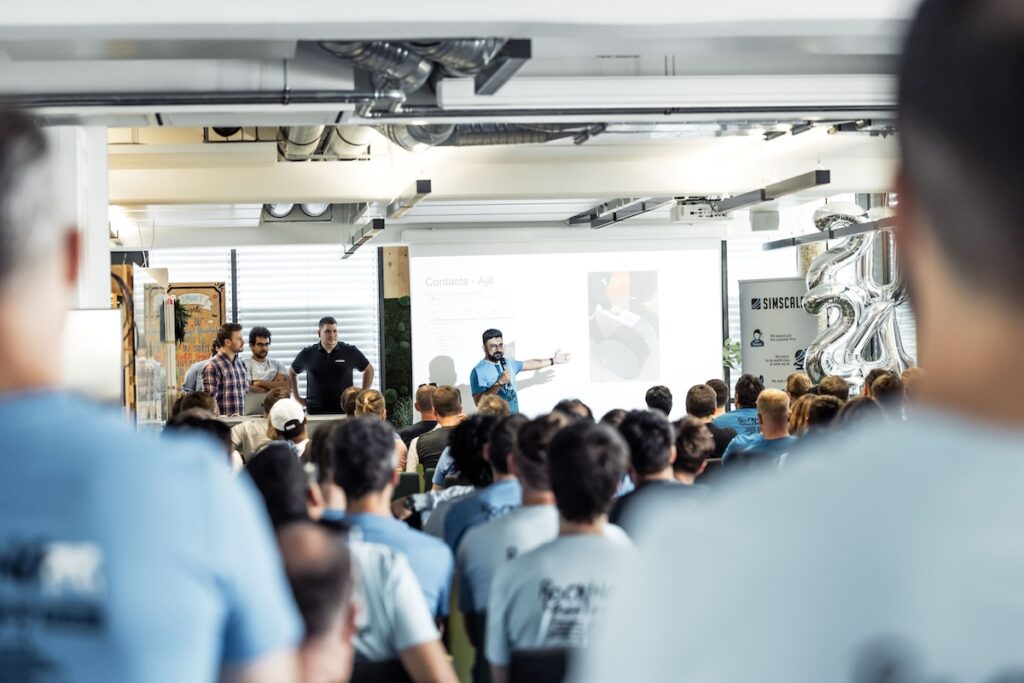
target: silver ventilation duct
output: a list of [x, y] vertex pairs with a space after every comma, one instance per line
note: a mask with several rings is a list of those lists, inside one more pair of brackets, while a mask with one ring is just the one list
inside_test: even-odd
[[411, 41], [407, 44], [418, 53], [440, 64], [446, 72], [456, 76], [472, 75], [485, 68], [506, 43], [505, 39], [490, 38], [486, 39], [462, 39], [431, 41]]
[[413, 125], [408, 124], [383, 125], [377, 129], [394, 143], [407, 151], [418, 152], [434, 146], [476, 146], [499, 145], [538, 144], [566, 138], [573, 138], [581, 142], [603, 130], [603, 124], [534, 124], [528, 125], [506, 124]]
[[454, 133], [456, 125], [423, 125], [397, 124], [384, 126], [377, 129], [395, 144], [408, 151], [417, 152], [442, 144]]
[[281, 138], [278, 142], [278, 151], [285, 159], [291, 161], [307, 159], [317, 151], [324, 133], [325, 126], [296, 126], [280, 129]]
[[388, 89], [396, 88], [406, 92], [413, 92], [420, 89], [426, 82], [433, 70], [433, 63], [401, 44], [385, 41], [363, 42], [349, 42], [327, 41], [320, 43], [321, 47], [336, 57], [349, 60], [372, 73], [377, 86]]
[[333, 127], [329, 130], [324, 151], [326, 155], [340, 159], [353, 159], [365, 156], [369, 150], [369, 146], [375, 131], [370, 127], [366, 126], [349, 125]]

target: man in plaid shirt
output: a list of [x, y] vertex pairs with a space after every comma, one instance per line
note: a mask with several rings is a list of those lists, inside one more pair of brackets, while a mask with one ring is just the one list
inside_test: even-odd
[[234, 323], [225, 323], [220, 328], [216, 339], [219, 350], [203, 370], [203, 383], [205, 391], [214, 397], [221, 415], [241, 415], [244, 410], [244, 397], [249, 385], [247, 373], [243, 362], [239, 355], [244, 347], [241, 325]]

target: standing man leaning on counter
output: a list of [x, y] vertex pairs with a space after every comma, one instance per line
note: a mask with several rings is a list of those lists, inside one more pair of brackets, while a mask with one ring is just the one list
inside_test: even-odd
[[[338, 341], [337, 321], [330, 316], [320, 319], [318, 326], [319, 342], [303, 349], [296, 357], [289, 369], [289, 377], [292, 395], [307, 408], [309, 415], [333, 413], [338, 411], [341, 393], [353, 384], [352, 377], [353, 369], [362, 373], [362, 389], [370, 388], [374, 375], [374, 368], [357, 347]], [[307, 371], [307, 395], [304, 399], [299, 394], [297, 375]]]
[[254, 326], [249, 333], [249, 344], [251, 352], [251, 358], [244, 361], [249, 378], [251, 391], [256, 392], [268, 392], [274, 389], [289, 389], [289, 382], [286, 367], [280, 360], [268, 358], [271, 341], [271, 332], [264, 326]]

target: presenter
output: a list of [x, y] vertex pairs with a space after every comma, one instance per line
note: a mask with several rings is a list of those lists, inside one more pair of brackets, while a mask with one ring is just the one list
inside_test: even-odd
[[497, 395], [508, 403], [513, 414], [519, 412], [515, 378], [521, 370], [534, 370], [569, 362], [571, 358], [570, 354], [558, 350], [551, 358], [536, 359], [521, 361], [505, 357], [502, 331], [495, 329], [488, 329], [482, 335], [485, 357], [471, 370], [470, 381], [471, 389], [475, 403], [486, 395]]

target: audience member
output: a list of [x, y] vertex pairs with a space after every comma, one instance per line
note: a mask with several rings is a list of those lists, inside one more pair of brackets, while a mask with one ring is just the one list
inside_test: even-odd
[[342, 391], [340, 397], [340, 407], [343, 414], [348, 417], [352, 417], [355, 415], [356, 401], [357, 396], [361, 393], [362, 388], [357, 386], [349, 386]]
[[184, 377], [181, 389], [185, 393], [204, 391], [203, 378], [203, 371], [210, 361], [219, 351], [219, 346], [216, 338], [211, 341], [211, 350], [210, 357], [196, 362], [189, 366]]
[[707, 384], [692, 386], [686, 395], [686, 409], [687, 415], [694, 418], [707, 425], [710, 433], [714, 439], [715, 445], [714, 452], [708, 457], [721, 458], [729, 444], [736, 435], [736, 431], [728, 428], [722, 428], [714, 424], [713, 420], [717, 410], [717, 393]]
[[722, 380], [717, 378], [713, 378], [704, 383], [715, 392], [716, 398], [716, 409], [713, 417], [716, 418], [721, 415], [725, 414], [729, 396], [729, 389], [726, 383]]
[[595, 623], [606, 616], [610, 597], [621, 587], [622, 570], [632, 554], [630, 544], [606, 536], [607, 511], [626, 466], [628, 449], [621, 436], [608, 426], [582, 421], [568, 425], [555, 435], [549, 447], [549, 476], [560, 517], [559, 537], [498, 567], [493, 581], [487, 612], [486, 656], [492, 667], [492, 683], [507, 683], [511, 653], [522, 649], [586, 647]]
[[807, 434], [817, 434], [827, 430], [832, 427], [843, 407], [843, 402], [834, 396], [829, 395], [815, 397], [808, 410], [807, 421]]
[[271, 344], [271, 333], [266, 327], [256, 326], [250, 329], [248, 340], [251, 353], [251, 357], [244, 361], [250, 384], [249, 390], [255, 392], [269, 392], [276, 389], [289, 391], [289, 382], [286, 366], [281, 361], [269, 358], [269, 352]]
[[293, 398], [283, 398], [274, 403], [268, 416], [269, 424], [268, 434], [273, 439], [287, 442], [292, 448], [295, 454], [304, 460], [309, 460], [306, 456], [306, 448], [309, 441], [307, 433], [307, 418], [301, 404]]
[[819, 386], [820, 395], [825, 396], [833, 396], [843, 402], [849, 401], [849, 383], [842, 377], [835, 375], [824, 377]]
[[[495, 422], [484, 422], [480, 424], [491, 424], [487, 442], [482, 449], [482, 457], [489, 463], [492, 483], [452, 505], [444, 522], [444, 540], [454, 552], [459, 544], [466, 531], [473, 527], [506, 514], [521, 504], [521, 487], [518, 480], [508, 470], [508, 458], [515, 447], [515, 435], [527, 419], [507, 417]], [[490, 438], [497, 433], [497, 424], [507, 427], [499, 434], [512, 437], [495, 444]], [[453, 446], [453, 453], [460, 473], [465, 471], [458, 461], [459, 456]], [[487, 416], [482, 416], [482, 420], [498, 420]]]
[[879, 404], [883, 411], [890, 420], [899, 420], [903, 419], [904, 410], [906, 399], [904, 384], [901, 378], [897, 374], [887, 373], [876, 379], [871, 388], [871, 395]]
[[744, 374], [738, 380], [735, 387], [737, 408], [714, 419], [713, 424], [719, 428], [732, 429], [740, 436], [747, 435], [756, 435], [760, 429], [758, 418], [757, 403], [758, 396], [764, 389], [763, 382], [756, 376], [749, 374]]
[[218, 353], [212, 357], [202, 372], [204, 389], [217, 402], [219, 414], [227, 416], [244, 414], [244, 396], [250, 386], [245, 366], [240, 356], [244, 346], [240, 325], [236, 323], [223, 323], [217, 333]]
[[434, 429], [414, 439], [409, 448], [407, 458], [402, 471], [415, 472], [417, 467], [422, 464], [424, 469], [435, 468], [443, 451], [447, 446], [452, 431], [463, 419], [461, 395], [457, 388], [443, 384], [435, 389], [432, 399], [438, 423]]
[[661, 411], [667, 417], [670, 415], [673, 407], [673, 399], [672, 394], [668, 387], [661, 385], [657, 385], [649, 389], [646, 394], [645, 399], [646, 404], [649, 409]]
[[560, 401], [551, 409], [556, 412], [561, 412], [570, 417], [586, 419], [591, 422], [594, 422], [593, 412], [589, 407], [579, 399], [574, 398], [570, 399], [564, 399]]
[[311, 437], [309, 447], [310, 465], [315, 468], [316, 482], [307, 482], [307, 500], [311, 518], [320, 521], [343, 524], [346, 505], [347, 501], [343, 489], [334, 482], [334, 472], [332, 463], [333, 433], [344, 420], [337, 420], [321, 424]]
[[191, 408], [180, 412], [168, 421], [163, 433], [169, 436], [173, 434], [189, 433], [206, 435], [213, 438], [220, 450], [226, 455], [229, 464], [235, 472], [239, 471], [243, 465], [242, 457], [234, 450], [231, 440], [230, 426], [219, 420], [210, 412], [197, 408]]
[[778, 463], [788, 452], [797, 439], [789, 434], [788, 422], [789, 412], [789, 399], [786, 393], [776, 389], [767, 389], [761, 392], [757, 400], [757, 414], [761, 429], [759, 434], [737, 436], [730, 444], [723, 455], [723, 462], [728, 464], [732, 458], [743, 454], [736, 463], [768, 462]]
[[302, 683], [348, 683], [351, 674], [354, 655], [352, 640], [356, 632], [355, 622], [357, 610], [352, 598], [356, 578], [352, 569], [350, 555], [341, 536], [311, 522], [296, 522], [281, 528], [277, 535], [285, 572], [305, 626], [305, 636], [299, 652]]
[[789, 434], [797, 437], [801, 436], [807, 431], [809, 410], [812, 403], [818, 397], [805, 393], [795, 400], [791, 408], [788, 424]]
[[[354, 417], [361, 417], [371, 416], [381, 421], [387, 421], [387, 412], [385, 399], [381, 393], [372, 389], [367, 389], [360, 392], [357, 396]], [[408, 450], [397, 431], [392, 430], [393, 437], [396, 442], [395, 447], [397, 455], [396, 466], [407, 459]]]
[[[218, 415], [217, 405], [212, 396], [204, 391], [200, 390], [187, 393], [180, 397], [180, 401], [177, 405], [177, 411], [171, 411], [175, 414], [178, 412], [184, 412], [193, 409], [198, 409], [203, 410], [215, 416]], [[175, 416], [172, 413], [171, 417]]]
[[478, 414], [494, 416], [500, 418], [505, 417], [512, 413], [509, 403], [499, 396], [495, 395], [488, 395], [481, 398], [476, 405], [476, 411]]
[[454, 467], [459, 473], [458, 484], [439, 492], [431, 492], [411, 497], [413, 502], [409, 507], [422, 517], [424, 531], [446, 540], [446, 518], [452, 507], [465, 498], [490, 485], [493, 480], [493, 470], [484, 455], [492, 427], [498, 420], [492, 416], [472, 415], [453, 429], [451, 437], [451, 453], [454, 459]]
[[281, 441], [272, 441], [255, 454], [246, 465], [246, 471], [262, 496], [271, 522], [275, 529], [297, 521], [308, 521], [310, 517], [306, 504], [307, 476], [289, 443]]
[[243, 462], [247, 460], [264, 445], [270, 441], [270, 426], [269, 417], [270, 411], [278, 401], [289, 397], [288, 389], [277, 388], [268, 391], [262, 403], [263, 419], [246, 419], [231, 427], [231, 441], [234, 447], [241, 455]]
[[[443, 490], [449, 476], [458, 477], [459, 472], [455, 469], [454, 460], [448, 447], [442, 452], [435, 469], [431, 482], [433, 490]], [[498, 395], [484, 395], [476, 405], [478, 415], [488, 415], [500, 418], [506, 417], [512, 413], [509, 404]]]
[[710, 429], [711, 425], [695, 417], [686, 416], [674, 424], [676, 457], [673, 463], [673, 475], [677, 482], [684, 485], [691, 486], [697, 485], [697, 479], [704, 470], [708, 459], [715, 453], [716, 446], [714, 438]]
[[793, 372], [787, 378], [786, 392], [790, 398], [791, 402], [794, 402], [802, 396], [810, 392], [813, 384], [809, 377], [805, 373], [799, 372]]
[[861, 395], [867, 397], [873, 397], [872, 390], [872, 385], [878, 378], [891, 373], [887, 370], [880, 368], [875, 368], [870, 370], [864, 379]]
[[837, 424], [845, 428], [852, 426], [859, 426], [863, 423], [880, 421], [885, 419], [885, 414], [882, 408], [875, 399], [865, 396], [858, 396], [847, 402], [840, 411], [837, 417]]
[[907, 408], [911, 408], [915, 405], [918, 393], [921, 392], [921, 384], [924, 379], [923, 372], [920, 367], [914, 367], [906, 369], [902, 374], [901, 379], [903, 379], [906, 398]]
[[600, 423], [617, 429], [625, 417], [628, 413], [628, 411], [621, 409], [612, 409], [605, 413], [600, 419]]
[[420, 414], [420, 420], [414, 424], [400, 429], [399, 434], [407, 448], [413, 439], [433, 429], [437, 424], [437, 419], [434, 411], [432, 397], [437, 385], [433, 383], [419, 385], [416, 391], [414, 401], [414, 410]]
[[444, 543], [395, 519], [391, 513], [392, 495], [398, 480], [396, 442], [392, 430], [380, 421], [364, 417], [344, 421], [333, 430], [331, 437], [331, 466], [335, 483], [344, 491], [347, 502], [344, 522], [361, 531], [363, 541], [385, 545], [403, 553], [412, 567], [432, 614], [439, 618], [447, 615], [454, 560], [452, 553]]

